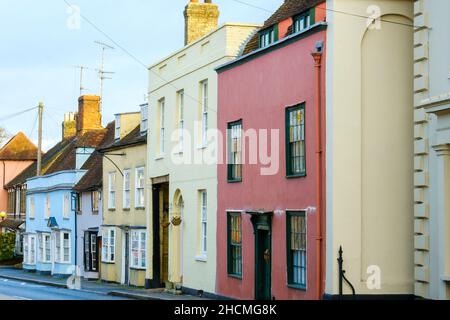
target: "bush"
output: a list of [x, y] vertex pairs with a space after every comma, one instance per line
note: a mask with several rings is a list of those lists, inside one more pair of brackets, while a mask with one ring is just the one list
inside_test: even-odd
[[16, 237], [15, 233], [3, 233], [1, 234], [0, 235], [0, 262], [10, 260], [14, 258], [15, 256], [15, 237]]

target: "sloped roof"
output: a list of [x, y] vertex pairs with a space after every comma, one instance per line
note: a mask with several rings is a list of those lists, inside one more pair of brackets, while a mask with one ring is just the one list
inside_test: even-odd
[[[86, 191], [97, 190], [102, 186], [103, 180], [103, 158], [101, 153], [96, 150], [86, 162], [81, 169], [88, 170], [83, 177], [75, 187], [74, 190], [81, 192]], [[99, 148], [109, 145], [114, 141], [114, 136], [115, 122], [111, 122], [106, 128], [107, 132]]]
[[7, 219], [1, 222], [0, 223], [0, 228], [5, 228], [13, 230], [18, 230], [20, 226], [24, 224], [24, 221], [18, 220]]
[[11, 161], [33, 161], [37, 159], [37, 148], [28, 138], [23, 132], [19, 132], [6, 143], [0, 150], [0, 160]]
[[[80, 136], [71, 137], [63, 140], [57, 144], [44, 155], [42, 161], [42, 174], [46, 175], [67, 170], [74, 170], [76, 167], [76, 149], [79, 147], [90, 147], [94, 148], [99, 146], [103, 140], [107, 132], [107, 129], [101, 129], [89, 131]], [[36, 176], [37, 167], [37, 163], [33, 163], [7, 185], [6, 188], [8, 188], [25, 183], [26, 180]]]
[[[327, 0], [285, 0], [283, 4], [279, 8], [268, 20], [266, 20], [261, 30], [263, 30], [281, 22], [291, 17], [293, 17], [305, 11], [310, 8], [314, 7], [326, 1]], [[258, 49], [259, 43], [259, 35], [257, 32], [253, 37], [249, 39], [243, 51], [242, 55], [248, 54]]]
[[139, 125], [134, 129], [126, 136], [119, 140], [115, 141], [112, 143], [100, 149], [100, 152], [102, 152], [115, 149], [120, 149], [135, 145], [146, 144], [147, 142], [147, 134], [141, 134], [140, 127], [140, 125]]

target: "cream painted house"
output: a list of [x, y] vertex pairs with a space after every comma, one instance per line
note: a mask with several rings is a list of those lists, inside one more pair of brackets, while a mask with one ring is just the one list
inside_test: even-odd
[[148, 175], [153, 186], [150, 195], [149, 216], [147, 230], [153, 230], [153, 237], [149, 239], [147, 287], [163, 287], [190, 292], [216, 293], [216, 231], [217, 197], [217, 166], [213, 155], [214, 141], [207, 130], [217, 128], [217, 75], [214, 68], [235, 58], [240, 52], [245, 41], [253, 34], [257, 26], [244, 24], [230, 23], [217, 27], [218, 9], [216, 4], [191, 1], [186, 7], [185, 13], [186, 23], [186, 46], [160, 61], [149, 67], [149, 103], [152, 107], [149, 114], [149, 121]]
[[[414, 258], [413, 183], [413, 97], [411, 93], [413, 89], [413, 0], [386, 1], [376, 0], [327, 0], [327, 94], [326, 98], [327, 126], [327, 140], [326, 259], [327, 263], [325, 292], [330, 295], [339, 295], [339, 280], [338, 255], [341, 245], [343, 250], [343, 270], [359, 295], [385, 295], [396, 294], [412, 296], [414, 292]], [[351, 294], [349, 286], [344, 282], [344, 294]], [[380, 16], [381, 20], [374, 21], [364, 16]]]
[[115, 124], [115, 140], [109, 145], [99, 150], [103, 155], [103, 219], [101, 228], [102, 234], [101, 280], [142, 287], [145, 285], [145, 276], [147, 264], [147, 243], [148, 235], [146, 227], [146, 193], [145, 189], [147, 172], [146, 168], [147, 162], [147, 122], [148, 106], [143, 104], [141, 112], [120, 114], [116, 115]]

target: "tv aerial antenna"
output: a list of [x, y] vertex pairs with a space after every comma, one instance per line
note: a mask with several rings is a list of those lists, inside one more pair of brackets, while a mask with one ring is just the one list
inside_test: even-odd
[[100, 97], [100, 110], [101, 112], [103, 101], [103, 100], [104, 81], [112, 79], [113, 78], [106, 76], [114, 74], [114, 72], [104, 70], [105, 58], [105, 51], [108, 50], [114, 50], [115, 48], [105, 43], [99, 41], [95, 41], [96, 44], [100, 46], [101, 50], [101, 60], [100, 67], [98, 70], [98, 72], [100, 83], [99, 93]]

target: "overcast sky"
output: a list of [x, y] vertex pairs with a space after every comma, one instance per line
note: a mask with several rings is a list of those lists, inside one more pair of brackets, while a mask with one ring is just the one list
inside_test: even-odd
[[[33, 111], [4, 121], [5, 116], [36, 106], [41, 99], [45, 104], [44, 128], [44, 149], [47, 149], [61, 139], [61, 122], [65, 112], [76, 111], [79, 92], [79, 70], [75, 66], [82, 65], [95, 69], [100, 65], [100, 49], [93, 41], [111, 42], [90, 24], [81, 19], [79, 30], [73, 13], [63, 0], [0, 0], [0, 125], [12, 134], [22, 131], [36, 141], [38, 129], [34, 126], [37, 113]], [[183, 9], [189, 0], [67, 0], [70, 4], [78, 6], [85, 17], [138, 59], [139, 63], [118, 48], [107, 52], [105, 70], [114, 71], [113, 79], [105, 81], [103, 119], [104, 124], [112, 120], [115, 113], [138, 110], [139, 104], [143, 103], [147, 87], [147, 71], [139, 62], [148, 66], [183, 46], [184, 36], [184, 24]], [[267, 11], [242, 4], [239, 0], [216, 0], [221, 12], [220, 23], [229, 22], [262, 23], [284, 0], [242, 0]], [[99, 89], [98, 79], [95, 71], [86, 71], [84, 85], [87, 94], [97, 94]]]

